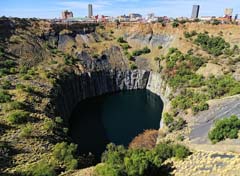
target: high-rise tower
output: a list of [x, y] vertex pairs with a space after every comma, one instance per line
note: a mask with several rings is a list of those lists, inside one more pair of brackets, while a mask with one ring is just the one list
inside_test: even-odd
[[192, 14], [191, 18], [194, 19], [198, 18], [199, 15], [200, 5], [193, 5]]
[[90, 19], [93, 15], [93, 9], [92, 4], [89, 4], [88, 7], [88, 16]]

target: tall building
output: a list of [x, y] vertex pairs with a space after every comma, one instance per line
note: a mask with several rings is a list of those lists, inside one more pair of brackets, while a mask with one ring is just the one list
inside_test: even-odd
[[93, 15], [93, 9], [92, 4], [89, 4], [88, 7], [88, 16], [90, 19]]
[[73, 12], [66, 10], [62, 12], [62, 19], [66, 19], [73, 18]]
[[193, 5], [192, 14], [191, 18], [194, 19], [198, 18], [199, 15], [200, 5]]

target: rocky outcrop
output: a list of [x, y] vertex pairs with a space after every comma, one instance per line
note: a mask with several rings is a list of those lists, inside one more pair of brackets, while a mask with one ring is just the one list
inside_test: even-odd
[[173, 41], [174, 37], [169, 35], [157, 34], [150, 33], [145, 35], [140, 34], [136, 33], [132, 33], [134, 34], [126, 34], [124, 37], [130, 44], [133, 43], [137, 45], [139, 45], [139, 47], [149, 46], [152, 47], [165, 46], [165, 47], [167, 46]]
[[58, 88], [53, 89], [54, 96], [51, 109], [53, 109], [57, 115], [59, 115], [64, 118], [67, 123], [72, 111], [79, 102], [84, 99], [101, 95], [108, 93], [116, 92], [126, 90], [145, 89], [147, 85], [149, 77], [150, 72], [142, 70], [135, 70], [131, 71], [127, 70], [124, 71], [120, 70], [103, 70], [101, 71], [92, 72], [80, 73], [82, 74], [72, 73], [70, 74], [64, 79], [59, 80], [58, 84]]

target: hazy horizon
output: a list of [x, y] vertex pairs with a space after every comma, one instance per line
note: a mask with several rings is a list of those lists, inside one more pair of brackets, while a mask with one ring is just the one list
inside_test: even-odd
[[75, 17], [83, 17], [87, 15], [87, 6], [89, 3], [93, 4], [93, 9], [94, 15], [103, 15], [115, 16], [132, 13], [139, 13], [145, 16], [149, 13], [154, 13], [159, 16], [180, 17], [191, 17], [192, 5], [200, 5], [200, 16], [223, 16], [225, 8], [233, 8], [234, 10], [233, 14], [240, 13], [240, 1], [236, 0], [214, 0], [210, 1], [204, 0], [150, 0], [146, 1], [134, 0], [118, 0], [114, 1], [106, 0], [64, 0], [43, 0], [36, 2], [31, 2], [31, 0], [9, 0], [5, 1], [0, 1], [0, 16], [15, 17], [24, 17], [28, 18], [32, 17], [43, 18], [59, 18], [63, 10], [69, 10], [73, 12]]

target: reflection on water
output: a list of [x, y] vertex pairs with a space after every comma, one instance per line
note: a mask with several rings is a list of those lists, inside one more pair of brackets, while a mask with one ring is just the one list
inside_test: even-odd
[[93, 98], [80, 102], [74, 111], [70, 120], [70, 135], [75, 143], [79, 144], [79, 150], [81, 154], [87, 154], [90, 152], [99, 157], [105, 149], [106, 144], [112, 142], [119, 145], [121, 144], [127, 146], [132, 139], [140, 133], [142, 133], [146, 129], [158, 129], [162, 112], [163, 104], [160, 98], [156, 95], [146, 90], [136, 90], [134, 91], [128, 91], [111, 94]]

